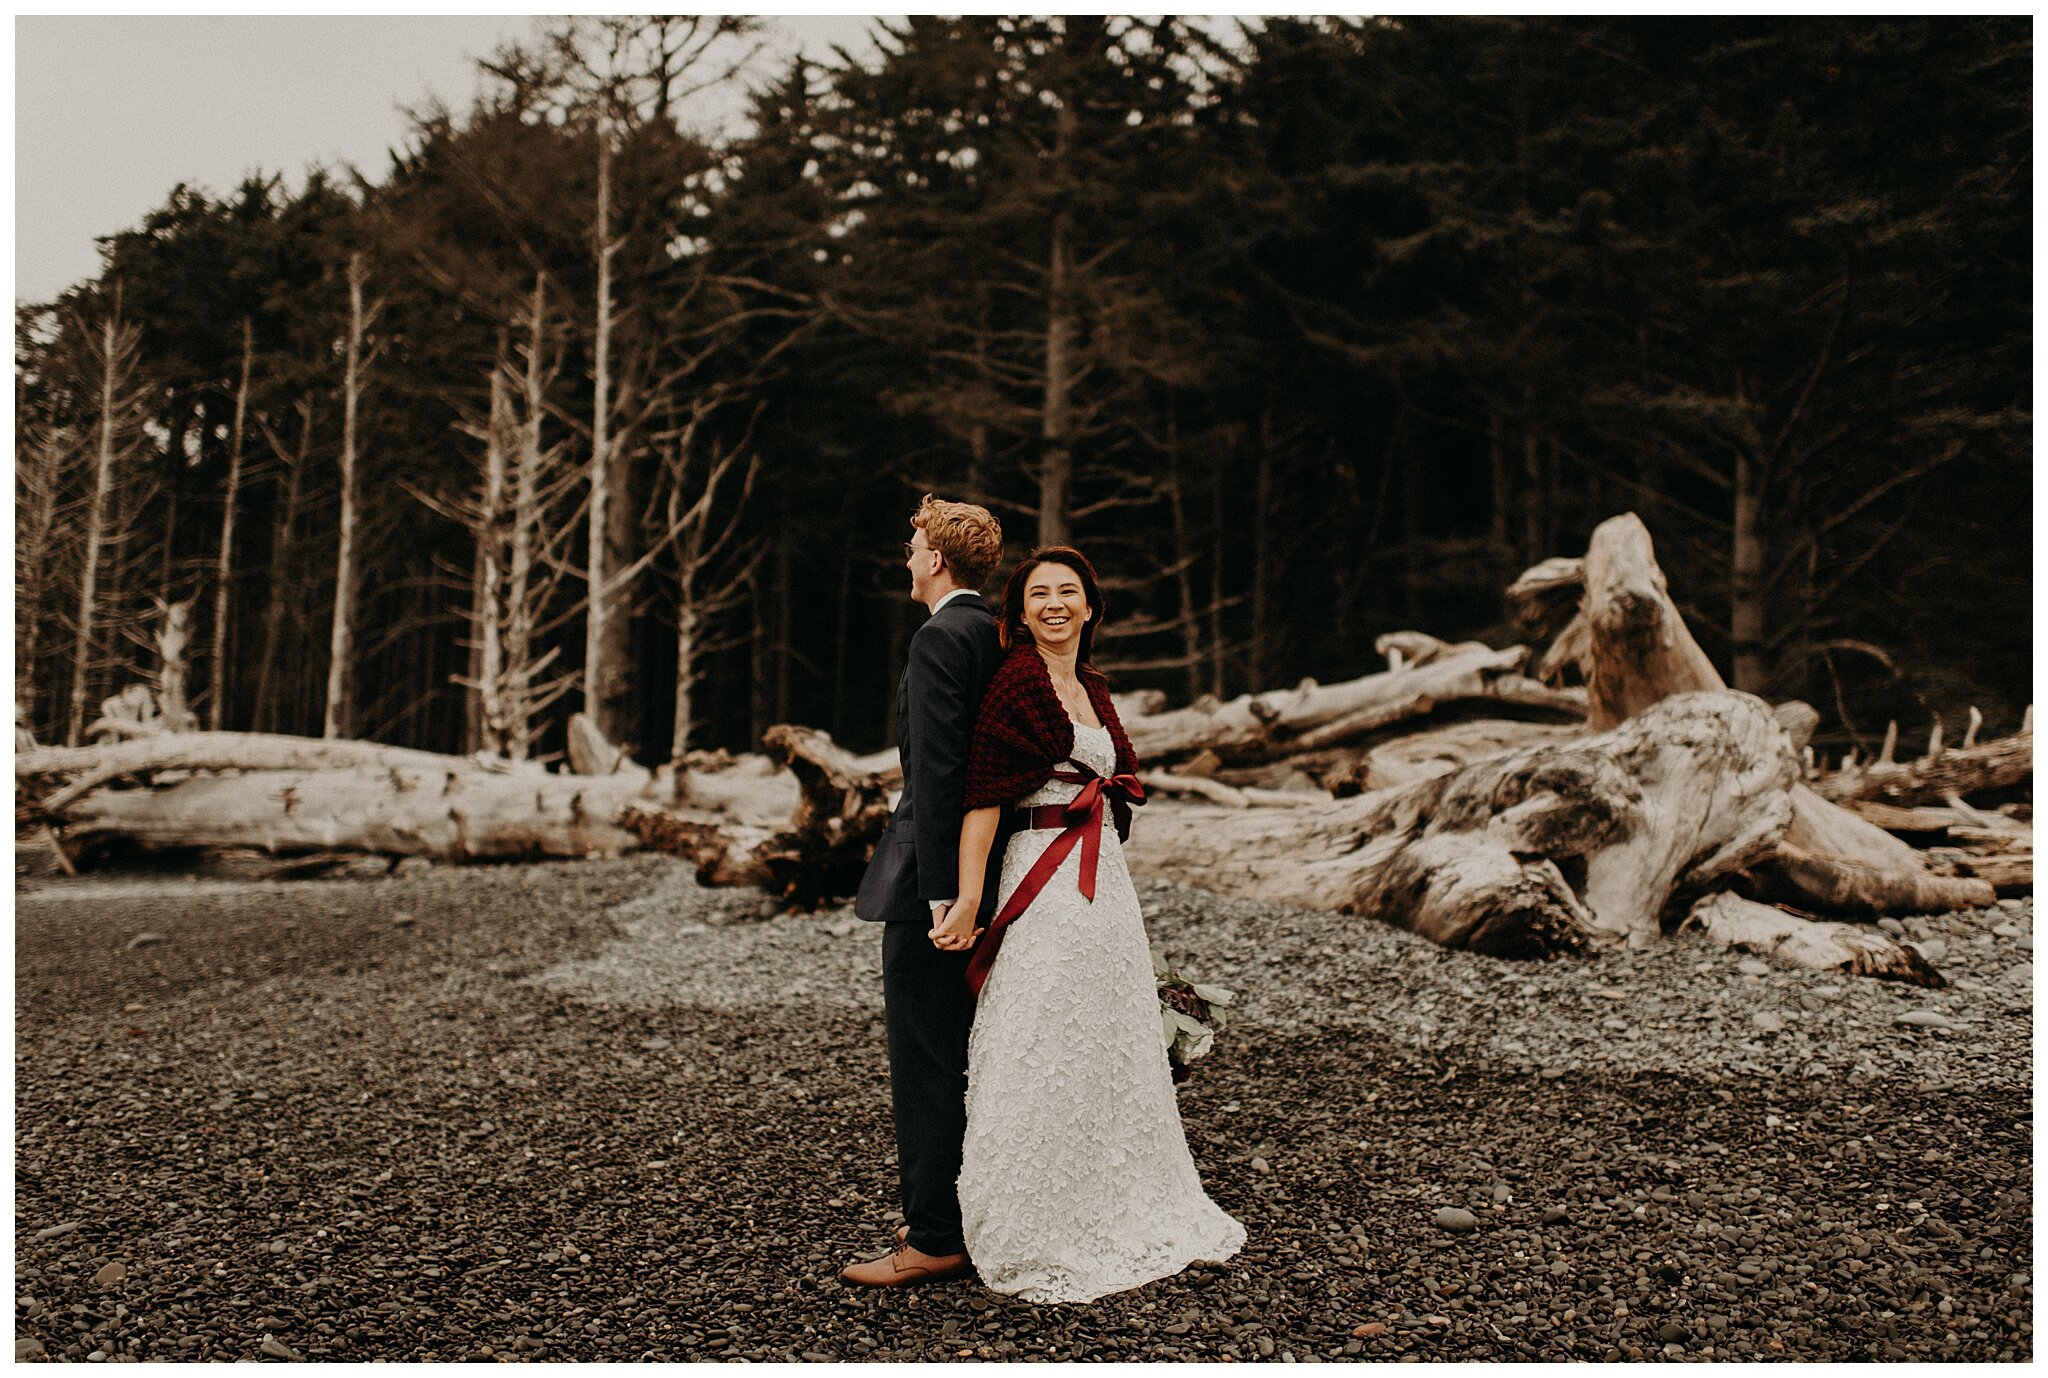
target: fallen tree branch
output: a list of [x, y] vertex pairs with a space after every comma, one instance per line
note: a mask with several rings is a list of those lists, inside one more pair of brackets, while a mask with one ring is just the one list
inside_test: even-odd
[[1683, 926], [1697, 929], [1721, 947], [1739, 949], [1808, 969], [1835, 970], [1931, 988], [1945, 987], [1948, 983], [1917, 950], [1897, 943], [1880, 931], [1868, 927], [1814, 921], [1729, 893], [1701, 897], [1691, 909]]

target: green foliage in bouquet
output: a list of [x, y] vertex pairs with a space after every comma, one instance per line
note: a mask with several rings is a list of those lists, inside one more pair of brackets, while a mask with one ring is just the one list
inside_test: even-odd
[[1235, 1001], [1235, 993], [1222, 987], [1191, 983], [1174, 972], [1156, 946], [1151, 952], [1161, 1006], [1162, 1034], [1169, 1057], [1174, 1081], [1178, 1084], [1190, 1078], [1192, 1062], [1206, 1054], [1213, 1045], [1215, 1033], [1227, 1024], [1227, 1008]]

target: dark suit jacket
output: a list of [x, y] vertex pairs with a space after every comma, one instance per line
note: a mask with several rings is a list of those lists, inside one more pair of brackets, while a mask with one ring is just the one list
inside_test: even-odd
[[[898, 693], [897, 714], [904, 783], [900, 801], [864, 875], [856, 897], [855, 913], [864, 920], [931, 922], [930, 901], [952, 898], [958, 893], [958, 850], [968, 755], [976, 715], [988, 683], [1002, 657], [995, 619], [978, 593], [969, 592], [951, 600], [914, 633]], [[991, 913], [1004, 845], [999, 835], [982, 897], [984, 915]]]

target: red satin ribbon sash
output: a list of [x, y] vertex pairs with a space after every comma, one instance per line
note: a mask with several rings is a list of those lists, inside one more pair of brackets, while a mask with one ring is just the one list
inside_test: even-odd
[[978, 997], [1001, 942], [1003, 930], [1020, 915], [1042, 891], [1078, 842], [1082, 849], [1078, 882], [1080, 893], [1092, 903], [1094, 898], [1106, 807], [1143, 804], [1146, 792], [1136, 776], [1125, 774], [1103, 777], [1089, 772], [1055, 771], [1051, 778], [1084, 786], [1072, 802], [1032, 810], [1031, 826], [1038, 827], [1042, 818], [1055, 814], [1065, 825], [1027, 872], [973, 949], [966, 971], [966, 981]]

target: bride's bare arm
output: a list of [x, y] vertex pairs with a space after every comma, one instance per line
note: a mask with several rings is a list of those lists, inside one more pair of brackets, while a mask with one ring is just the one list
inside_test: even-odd
[[964, 815], [958, 853], [959, 881], [958, 895], [979, 897], [983, 887], [986, 864], [998, 829], [1000, 810], [996, 805], [969, 811]]
[[936, 946], [949, 951], [966, 951], [980, 933], [976, 923], [981, 905], [985, 865], [997, 831], [1000, 808], [992, 806], [970, 811], [964, 815], [958, 850], [959, 880], [957, 896], [941, 918], [936, 916], [930, 937]]

